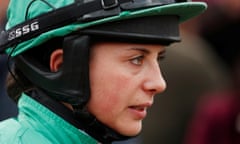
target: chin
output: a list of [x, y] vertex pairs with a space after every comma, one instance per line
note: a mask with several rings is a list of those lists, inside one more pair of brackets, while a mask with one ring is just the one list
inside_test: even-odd
[[132, 125], [128, 124], [130, 125], [126, 125], [122, 127], [121, 128], [119, 132], [123, 135], [133, 137], [131, 136], [136, 136], [141, 132], [142, 128], [142, 124]]

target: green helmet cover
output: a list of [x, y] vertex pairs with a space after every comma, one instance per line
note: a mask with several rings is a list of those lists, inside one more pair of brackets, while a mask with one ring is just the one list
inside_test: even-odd
[[[147, 8], [133, 11], [122, 11], [119, 15], [108, 17], [101, 19], [88, 22], [78, 22], [74, 23], [52, 30], [43, 33], [36, 37], [29, 40], [23, 42], [15, 46], [13, 52], [11, 47], [5, 51], [12, 56], [15, 56], [31, 48], [39, 45], [47, 41], [52, 38], [66, 35], [71, 33], [75, 31], [80, 31], [85, 28], [105, 23], [138, 17], [142, 17], [156, 15], [178, 15], [180, 19], [180, 23], [185, 21], [202, 13], [207, 7], [206, 3], [200, 2], [180, 2], [176, 3]], [[28, 7], [33, 0], [10, 0], [7, 15], [8, 21], [6, 26], [6, 30], [7, 30], [22, 22], [26, 21], [26, 18], [31, 19], [36, 17], [42, 14], [49, 12], [53, 10], [53, 8], [42, 1], [41, 0], [37, 0]], [[74, 3], [74, 0], [48, 0], [48, 3], [52, 5], [57, 9]]]

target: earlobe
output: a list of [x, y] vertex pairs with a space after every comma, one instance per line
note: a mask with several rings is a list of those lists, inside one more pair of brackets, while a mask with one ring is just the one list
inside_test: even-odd
[[56, 49], [56, 50], [52, 52], [50, 59], [50, 70], [53, 72], [57, 72], [61, 66], [63, 61], [63, 50], [61, 49]]

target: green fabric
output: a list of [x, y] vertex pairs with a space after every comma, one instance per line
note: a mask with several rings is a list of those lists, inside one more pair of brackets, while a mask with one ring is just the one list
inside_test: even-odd
[[[54, 37], [66, 35], [74, 31], [80, 30], [84, 28], [96, 25], [113, 21], [117, 21], [130, 18], [136, 17], [140, 17], [154, 15], [178, 15], [180, 18], [180, 23], [200, 14], [206, 9], [207, 5], [202, 2], [184, 2], [182, 3], [178, 3], [166, 5], [145, 9], [133, 11], [125, 11], [116, 16], [106, 18], [90, 22], [84, 23], [76, 23], [69, 25], [53, 30], [47, 32], [42, 34], [36, 38], [26, 41], [14, 47], [14, 51], [12, 53], [12, 48], [7, 49], [7, 54], [11, 53], [12, 56], [15, 56], [19, 54], [28, 49], [41, 44], [50, 39]], [[20, 23], [25, 21], [26, 19], [30, 19], [35, 17], [39, 15], [53, 10], [50, 6], [39, 0], [37, 0], [30, 6], [27, 15], [27, 7], [33, 0], [11, 0], [9, 5], [8, 12], [8, 17], [9, 21], [7, 23], [6, 30]], [[56, 8], [59, 8], [70, 4], [74, 2], [74, 0], [48, 0], [48, 2]]]
[[24, 94], [23, 94], [19, 101], [19, 114], [17, 118], [13, 118], [0, 122], [0, 144], [97, 144], [97, 141], [88, 135], [73, 126], [52, 112], [48, 109], [31, 98]]

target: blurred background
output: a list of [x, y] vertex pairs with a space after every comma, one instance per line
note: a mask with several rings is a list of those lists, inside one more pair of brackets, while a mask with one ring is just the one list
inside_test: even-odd
[[[130, 141], [118, 142], [118, 144], [204, 144], [240, 144], [240, 93], [239, 95], [240, 69], [239, 45], [240, 39], [240, 0], [202, 0], [208, 4], [208, 9], [204, 14], [182, 24], [181, 29], [182, 42], [172, 45], [167, 48], [166, 58], [161, 63], [161, 69], [166, 80], [167, 84], [167, 90], [163, 93], [155, 97], [155, 102], [153, 106], [148, 112], [148, 116], [143, 123], [143, 130], [139, 137]], [[0, 120], [17, 115], [17, 110], [16, 105], [7, 96], [4, 85], [7, 71], [6, 65], [7, 57], [1, 54], [0, 59]], [[0, 0], [0, 29], [4, 29], [6, 7], [9, 0]]]
[[[5, 55], [0, 55], [0, 120], [3, 120], [12, 116], [16, 116], [17, 114], [17, 107], [15, 103], [7, 96], [5, 83], [7, 72], [7, 56]], [[6, 9], [9, 1], [7, 0], [0, 0], [0, 32], [4, 29], [6, 21]]]
[[148, 116], [143, 125], [142, 140], [144, 144], [234, 144], [240, 144], [240, 106], [239, 83], [240, 67], [239, 63], [240, 21], [240, 0], [202, 0], [208, 4], [208, 9], [204, 14], [182, 24], [181, 27], [182, 43], [171, 45], [167, 50], [166, 57], [161, 64], [163, 73], [167, 82], [167, 91], [155, 98], [155, 102], [153, 108], [149, 110]]

